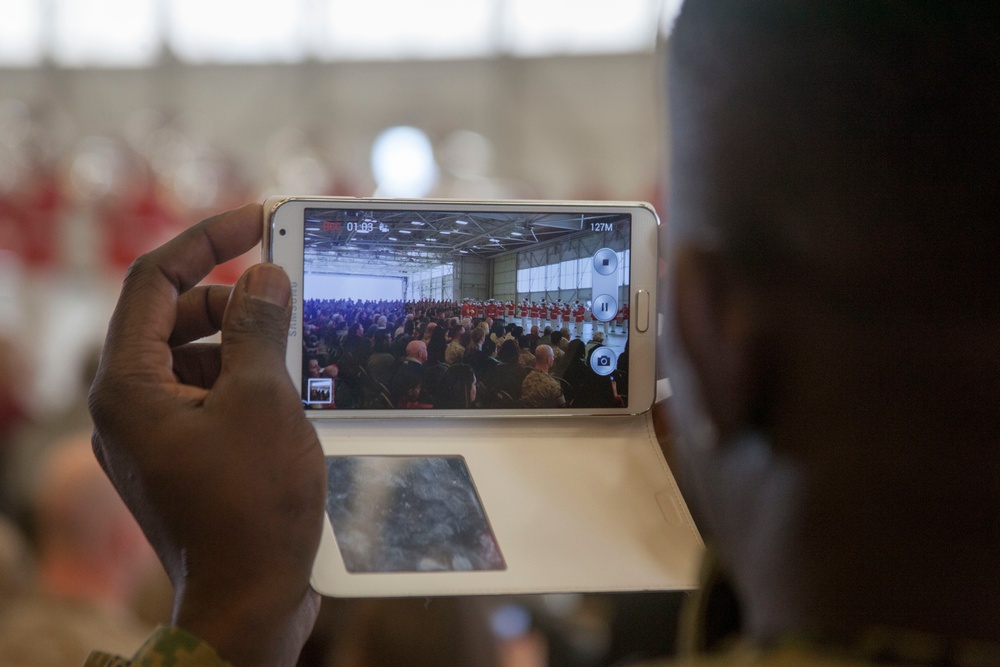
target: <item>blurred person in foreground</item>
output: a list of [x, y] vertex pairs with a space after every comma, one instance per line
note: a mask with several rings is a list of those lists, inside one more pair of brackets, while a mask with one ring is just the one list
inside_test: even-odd
[[729, 659], [741, 664], [821, 664], [1000, 665], [1000, 409], [1000, 236], [997, 161], [1000, 156], [1000, 4], [974, 2], [798, 1], [693, 0], [684, 6], [674, 32], [669, 71], [671, 155], [669, 198], [668, 373], [674, 391], [673, 422], [686, 497], [740, 605], [742, 626]]
[[[1000, 70], [996, 4], [975, 2], [750, 2], [743, 0], [689, 0], [676, 26], [670, 68], [672, 156], [669, 211], [668, 352], [678, 459], [690, 504], [737, 599], [742, 619], [734, 643], [684, 664], [729, 665], [1000, 665], [1000, 461], [1000, 324], [996, 162], [1000, 149]], [[193, 286], [216, 264], [248, 249], [260, 239], [260, 207], [252, 206], [208, 220], [138, 261], [126, 280], [92, 395], [96, 451], [163, 560], [176, 588], [173, 626], [161, 629], [136, 656], [137, 663], [170, 652], [176, 664], [215, 664], [212, 649], [235, 665], [292, 664], [317, 613], [307, 578], [319, 538], [325, 486], [322, 453], [283, 365], [290, 292], [287, 276], [270, 264], [251, 267], [232, 290]], [[222, 349], [183, 347], [222, 321]]]
[[432, 665], [436, 667], [521, 667], [504, 660], [504, 646], [492, 635], [486, 607], [479, 598], [380, 598], [376, 599], [331, 599], [327, 601], [333, 613], [319, 616], [318, 628], [326, 621], [326, 632], [331, 642], [323, 667], [380, 667], [386, 665]]
[[33, 511], [37, 546], [37, 583], [8, 603], [0, 617], [0, 664], [27, 667], [67, 667], [81, 664], [94, 647], [115, 651], [133, 651], [152, 628], [141, 622], [132, 611], [135, 596], [156, 565], [153, 554], [139, 527], [96, 462], [86, 434], [62, 440], [46, 451], [34, 487]]

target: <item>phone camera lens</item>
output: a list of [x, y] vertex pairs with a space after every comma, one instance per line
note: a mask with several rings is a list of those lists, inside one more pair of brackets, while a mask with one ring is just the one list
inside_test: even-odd
[[279, 235], [283, 236], [286, 234], [286, 230], [284, 229], [280, 229], [279, 231]]

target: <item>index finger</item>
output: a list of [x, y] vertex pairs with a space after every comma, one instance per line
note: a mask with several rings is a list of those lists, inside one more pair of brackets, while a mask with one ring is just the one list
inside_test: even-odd
[[103, 361], [109, 364], [121, 359], [128, 360], [130, 371], [142, 374], [149, 372], [160, 379], [172, 378], [168, 341], [175, 326], [177, 300], [180, 294], [192, 288], [216, 266], [251, 249], [260, 241], [262, 233], [262, 210], [260, 204], [251, 204], [204, 220], [186, 230], [170, 241], [136, 260], [130, 268], [123, 283], [122, 291], [111, 320], [103, 354]]

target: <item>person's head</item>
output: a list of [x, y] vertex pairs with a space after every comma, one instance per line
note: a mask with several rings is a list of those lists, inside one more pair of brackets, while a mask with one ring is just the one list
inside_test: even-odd
[[440, 389], [436, 396], [437, 400], [436, 407], [452, 409], [473, 407], [476, 397], [476, 378], [473, 368], [466, 364], [459, 363], [448, 367], [442, 377]]
[[373, 344], [372, 349], [373, 353], [389, 353], [391, 341], [388, 331], [381, 329], [376, 331], [373, 337]]
[[497, 357], [500, 362], [507, 364], [511, 364], [518, 363], [520, 353], [520, 349], [517, 341], [508, 339], [503, 342], [499, 348]]
[[422, 375], [411, 370], [408, 370], [404, 365], [404, 369], [397, 375], [395, 387], [397, 393], [396, 398], [397, 405], [402, 404], [415, 402], [420, 398], [422, 387], [423, 379]]
[[318, 358], [314, 356], [307, 357], [306, 369], [308, 377], [313, 378], [319, 378], [322, 368]]
[[486, 333], [483, 328], [477, 327], [470, 332], [469, 346], [480, 349], [486, 337]]
[[554, 353], [551, 346], [542, 344], [537, 346], [535, 350], [535, 366], [536, 368], [547, 372], [551, 367], [554, 361]]
[[412, 340], [406, 346], [406, 357], [409, 359], [415, 360], [423, 363], [427, 361], [427, 345], [421, 340]]
[[570, 341], [567, 346], [565, 355], [571, 359], [580, 360], [585, 360], [585, 345], [583, 341], [577, 338]]
[[397, 359], [403, 359], [406, 355], [406, 349], [413, 338], [405, 334], [395, 337], [390, 346], [390, 351], [393, 357]]
[[[980, 570], [952, 547], [972, 532], [995, 560], [1000, 537], [996, 522], [984, 533], [976, 508], [1000, 506], [996, 452], [1000, 388], [1000, 329], [996, 157], [1000, 152], [1000, 66], [995, 5], [968, 2], [932, 3], [705, 0], [685, 3], [672, 36], [669, 76], [671, 155], [669, 193], [669, 368], [682, 478], [694, 510], [750, 606], [749, 624], [758, 634], [775, 631], [798, 605], [800, 629], [827, 630], [853, 615], [855, 622], [925, 626], [947, 615], [976, 637], [990, 632], [953, 598], [983, 598], [973, 583]], [[929, 596], [905, 605], [911, 588], [945, 590], [939, 576], [960, 571], [964, 579], [947, 583], [952, 595]], [[796, 593], [772, 585], [770, 604], [758, 593], [778, 581], [800, 588]], [[760, 580], [783, 568], [787, 578]], [[811, 560], [790, 552], [821, 554]]]
[[435, 325], [431, 330], [430, 339], [430, 344], [443, 346], [447, 344], [444, 327], [439, 327]]

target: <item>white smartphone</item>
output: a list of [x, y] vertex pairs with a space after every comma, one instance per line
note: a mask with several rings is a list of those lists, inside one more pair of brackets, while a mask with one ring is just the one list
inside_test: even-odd
[[319, 593], [335, 596], [463, 595], [693, 588], [696, 584], [702, 544], [659, 448], [649, 409], [654, 398], [657, 216], [648, 204], [608, 202], [449, 201], [276, 197], [264, 202], [264, 259], [283, 266], [292, 280], [294, 304], [286, 363], [324, 450], [328, 474], [327, 516], [311, 582]]
[[264, 204], [264, 259], [283, 266], [293, 281], [294, 307], [286, 362], [312, 418], [524, 416], [639, 414], [649, 410], [655, 394], [655, 319], [658, 216], [649, 204], [624, 202], [397, 200], [284, 197], [269, 198]]

